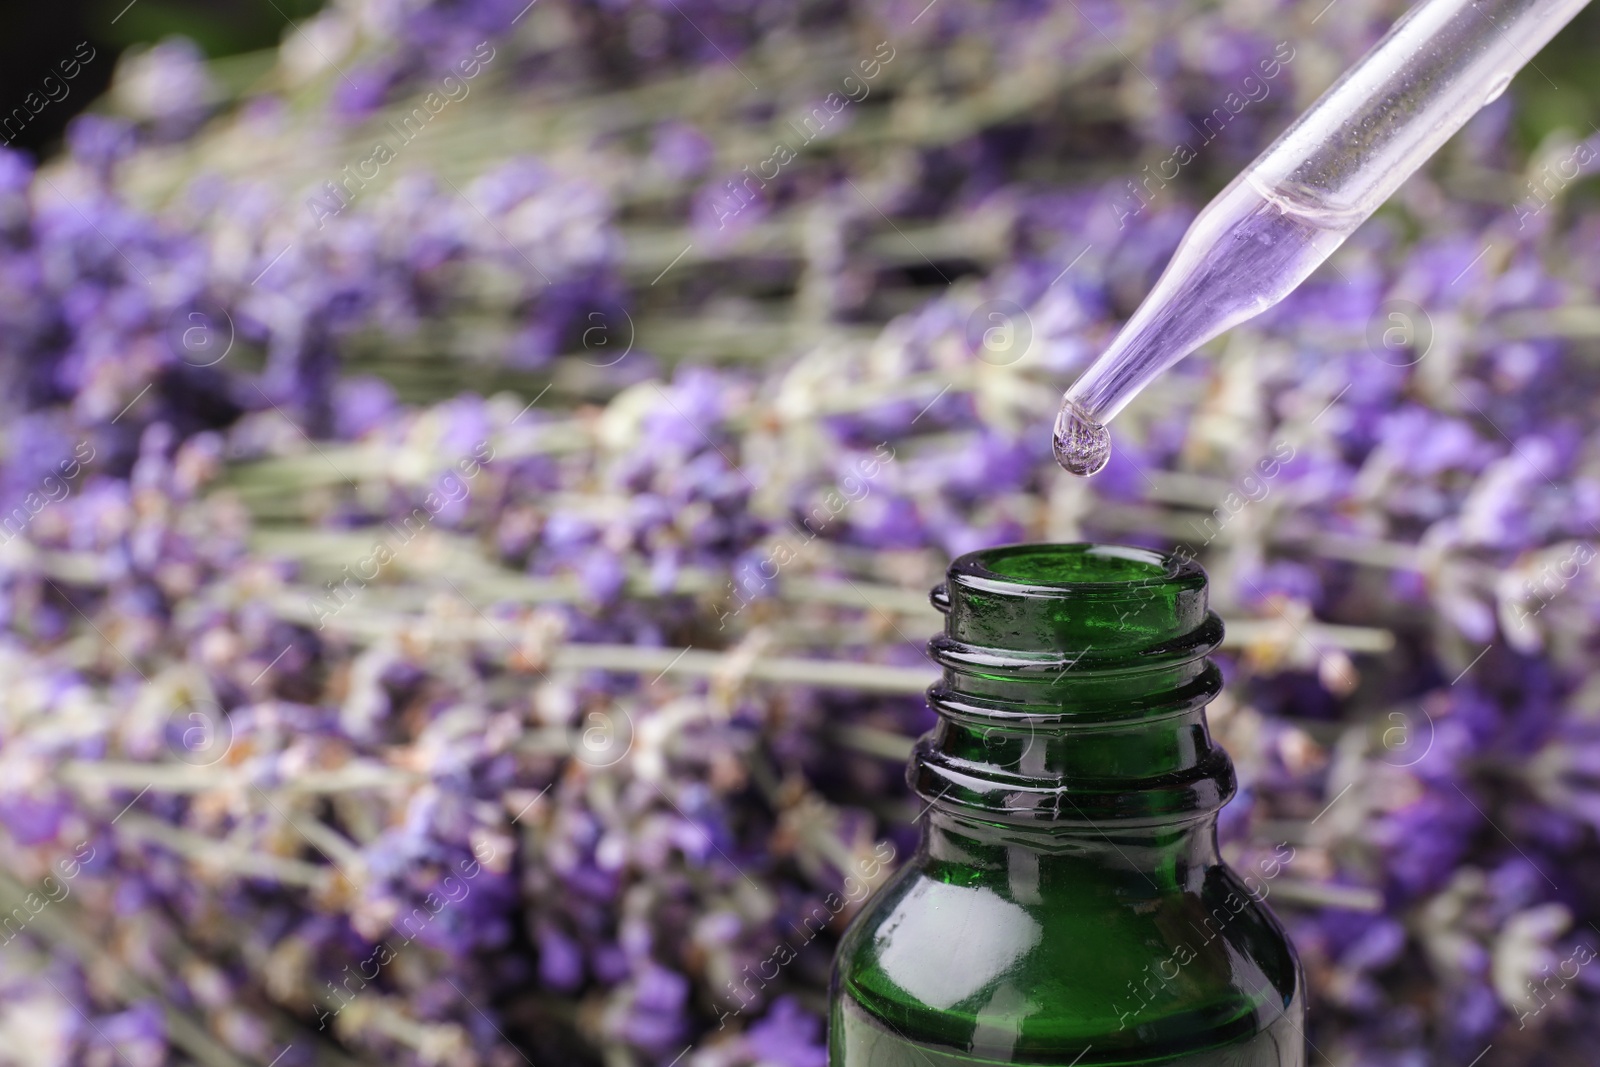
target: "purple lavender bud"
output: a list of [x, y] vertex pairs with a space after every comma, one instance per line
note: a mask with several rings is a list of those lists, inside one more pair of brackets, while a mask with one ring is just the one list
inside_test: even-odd
[[130, 154], [136, 148], [136, 134], [131, 124], [120, 119], [90, 113], [77, 116], [68, 126], [66, 134], [67, 146], [74, 160], [106, 181], [118, 162]]
[[658, 124], [654, 130], [651, 161], [665, 176], [676, 181], [684, 181], [699, 177], [714, 160], [715, 146], [711, 139], [695, 127], [680, 120], [672, 119]]
[[12, 793], [0, 797], [0, 822], [19, 845], [30, 846], [55, 841], [59, 836], [62, 824], [70, 808], [62, 801], [52, 797], [42, 797], [24, 793]]
[[753, 1058], [759, 1062], [791, 1067], [826, 1067], [827, 1055], [823, 1040], [822, 1020], [802, 1008], [794, 998], [783, 996], [775, 999], [763, 1017], [750, 1025], [744, 1033], [744, 1042]]

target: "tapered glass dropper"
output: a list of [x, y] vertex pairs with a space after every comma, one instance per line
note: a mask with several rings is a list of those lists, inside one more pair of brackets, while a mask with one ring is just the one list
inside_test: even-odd
[[1155, 377], [1211, 338], [1267, 309], [1292, 291], [1479, 109], [1499, 96], [1517, 73], [1589, 0], [1423, 0], [1198, 215], [1154, 288], [1109, 347], [1065, 394], [1053, 433], [1057, 461], [1072, 474], [1089, 475], [1101, 469], [1110, 457], [1109, 421]]

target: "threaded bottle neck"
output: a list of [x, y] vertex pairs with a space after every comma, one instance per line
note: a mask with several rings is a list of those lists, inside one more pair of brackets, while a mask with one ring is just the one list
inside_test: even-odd
[[925, 802], [986, 820], [1039, 826], [1158, 825], [1214, 813], [1234, 792], [1232, 762], [1210, 739], [1203, 708], [1220, 690], [1220, 674], [1207, 657], [1222, 639], [1221, 622], [1207, 607], [1205, 574], [1193, 561], [1133, 548], [1085, 544], [1005, 546], [961, 556], [932, 600], [946, 615], [946, 630], [928, 646], [945, 675], [927, 694], [941, 722], [915, 749], [909, 781]]

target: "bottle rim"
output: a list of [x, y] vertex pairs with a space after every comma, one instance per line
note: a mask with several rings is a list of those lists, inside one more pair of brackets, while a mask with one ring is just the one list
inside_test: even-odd
[[[1207, 578], [1190, 553], [1167, 553], [1131, 546], [1085, 542], [1068, 543], [1017, 543], [977, 550], [958, 557], [949, 567], [948, 578], [990, 592], [1056, 597], [1068, 596], [1125, 595], [1131, 590], [1158, 585], [1203, 585]], [[1046, 573], [1065, 577], [1045, 577]]]

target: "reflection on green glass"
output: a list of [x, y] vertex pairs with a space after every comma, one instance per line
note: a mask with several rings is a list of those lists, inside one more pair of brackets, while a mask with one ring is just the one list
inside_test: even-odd
[[1303, 1067], [1303, 1005], [1298, 963], [1284, 934], [1263, 903], [1265, 885], [1223, 866], [1215, 840], [1216, 813], [1235, 790], [1231, 762], [1209, 739], [1203, 708], [1220, 690], [1220, 675], [1207, 658], [1221, 637], [1220, 621], [1206, 609], [1206, 577], [1195, 563], [1128, 547], [1024, 544], [958, 558], [933, 600], [947, 615], [946, 631], [929, 645], [946, 675], [928, 694], [941, 722], [916, 748], [909, 779], [927, 807], [919, 850], [852, 923], [836, 959], [830, 1025], [832, 1067], [1157, 1064], [1190, 1067]]

